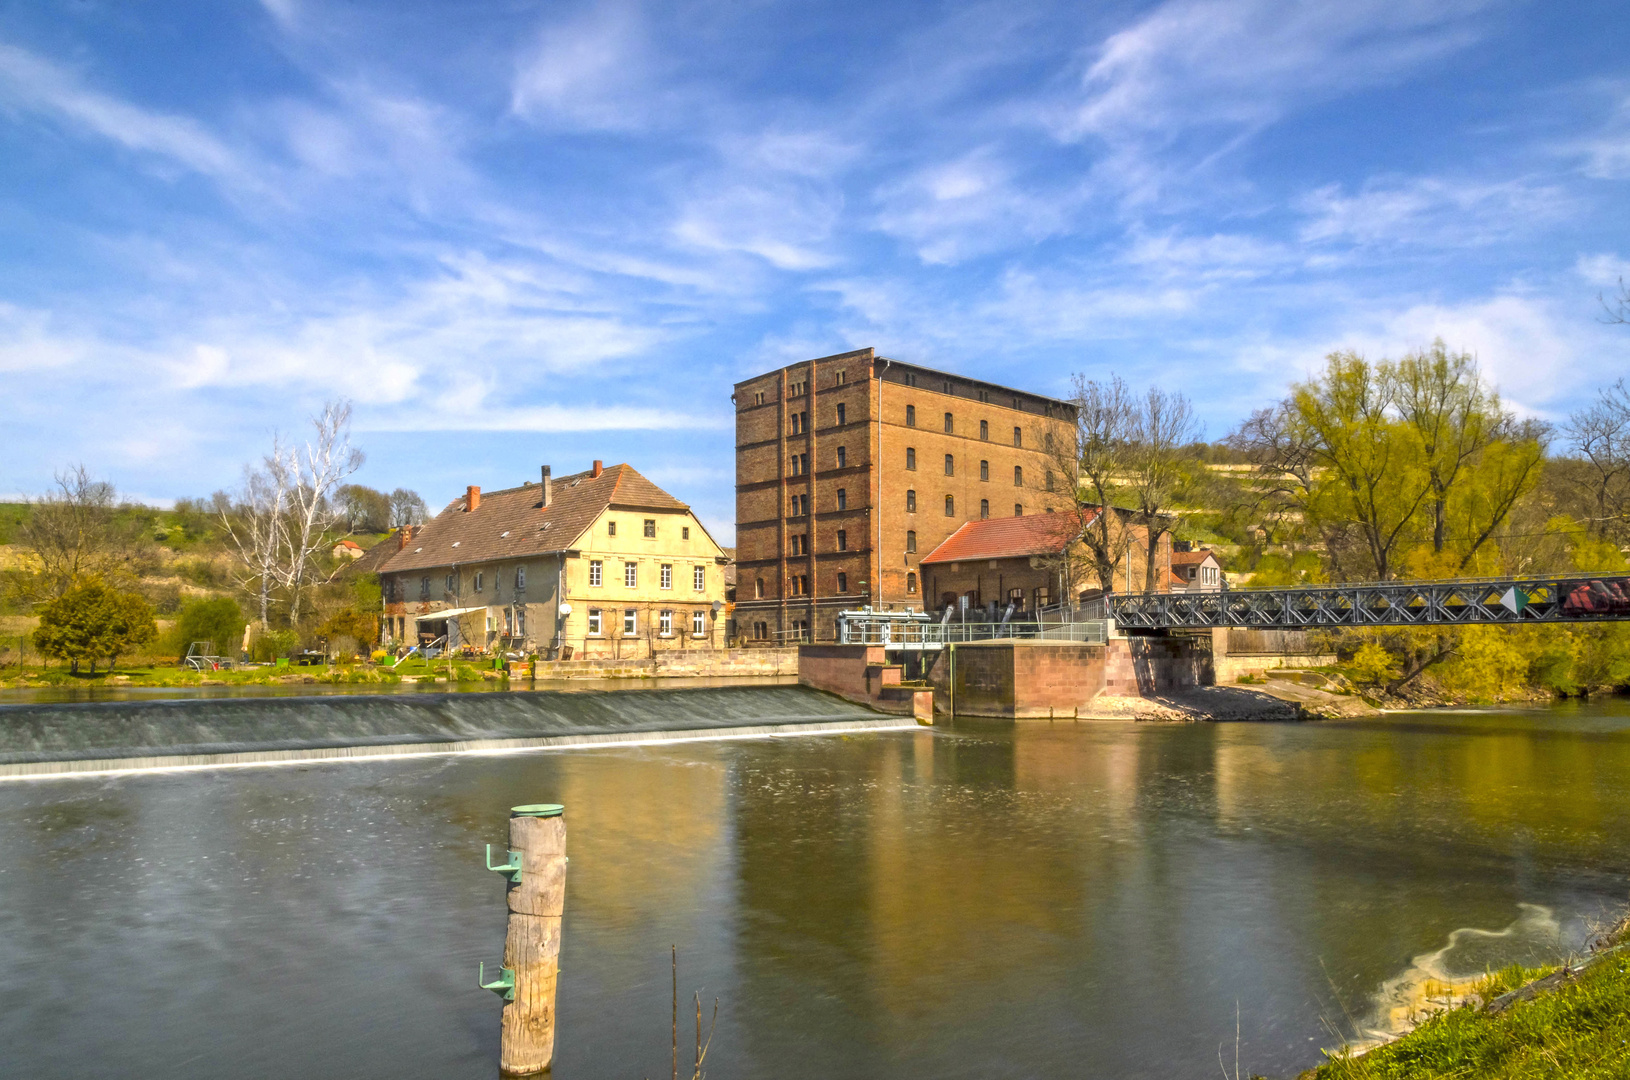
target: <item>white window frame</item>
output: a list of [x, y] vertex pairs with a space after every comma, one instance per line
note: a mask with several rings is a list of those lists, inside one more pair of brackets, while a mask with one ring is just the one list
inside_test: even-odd
[[664, 637], [673, 637], [673, 612], [669, 609], [664, 609], [659, 612], [659, 636]]
[[659, 587], [663, 590], [672, 590], [673, 586], [673, 568], [672, 564], [660, 564], [659, 579]]
[[626, 637], [637, 636], [637, 609], [624, 609], [623, 614], [623, 635]]
[[526, 586], [526, 569], [524, 565], [520, 565], [515, 568], [514, 587], [516, 591], [524, 590]]
[[473, 575], [473, 591], [479, 593], [483, 591], [484, 579], [484, 573], [479, 571]]
[[705, 613], [699, 609], [692, 612], [692, 637], [701, 637], [705, 636]]
[[693, 587], [694, 591], [700, 592], [705, 590], [705, 568], [702, 566], [697, 566], [693, 568]]
[[624, 562], [624, 588], [637, 588], [638, 581], [637, 562]]
[[591, 637], [603, 637], [603, 617], [602, 610], [598, 608], [589, 608], [588, 613], [588, 626], [587, 635]]
[[601, 587], [603, 584], [603, 564], [602, 560], [591, 560], [589, 564], [589, 579], [588, 584], [592, 587]]

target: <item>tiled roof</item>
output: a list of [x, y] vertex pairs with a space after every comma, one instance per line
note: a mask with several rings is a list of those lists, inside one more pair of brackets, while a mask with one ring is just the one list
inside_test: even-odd
[[591, 471], [554, 478], [549, 509], [541, 508], [542, 488], [539, 484], [481, 493], [475, 512], [465, 512], [465, 497], [457, 498], [432, 520], [418, 528], [406, 546], [386, 561], [380, 572], [392, 573], [557, 552], [571, 548], [607, 507], [685, 511], [690, 509], [624, 463], [605, 468], [597, 479]]
[[1035, 515], [968, 521], [920, 561], [925, 565], [955, 562], [1059, 554], [1078, 538], [1081, 520], [1073, 514], [1040, 514]]
[[1199, 551], [1173, 552], [1171, 556], [1171, 565], [1178, 566], [1196, 565], [1202, 563], [1208, 558], [1215, 558], [1214, 553], [1210, 549]]

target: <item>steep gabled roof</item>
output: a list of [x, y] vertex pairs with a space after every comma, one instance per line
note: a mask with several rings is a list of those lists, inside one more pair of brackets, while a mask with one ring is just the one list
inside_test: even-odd
[[535, 484], [481, 494], [475, 511], [467, 511], [465, 497], [455, 499], [431, 521], [419, 528], [405, 546], [386, 561], [379, 572], [392, 573], [552, 553], [570, 549], [601, 514], [609, 507], [685, 511], [690, 509], [625, 463], [605, 468], [597, 478], [589, 471], [553, 479], [550, 507], [542, 508], [542, 486]]
[[1209, 558], [1215, 560], [1215, 553], [1208, 549], [1197, 551], [1173, 552], [1171, 556], [1171, 565], [1175, 567], [1201, 564]]
[[925, 565], [956, 562], [1061, 554], [1080, 537], [1081, 520], [1073, 514], [1040, 514], [1036, 515], [968, 521], [920, 561]]

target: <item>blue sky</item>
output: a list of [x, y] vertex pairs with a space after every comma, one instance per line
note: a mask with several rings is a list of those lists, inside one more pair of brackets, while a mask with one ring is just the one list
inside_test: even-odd
[[80, 460], [133, 496], [160, 502], [233, 484], [243, 464], [335, 394], [354, 398], [366, 484], [415, 487], [437, 506], [472, 482], [493, 489], [601, 459], [630, 462], [695, 506], [724, 541], [734, 532], [731, 382], [790, 361], [871, 344], [882, 354], [1060, 395], [1076, 370], [1187, 391], [1216, 438], [1341, 346], [1391, 356], [1440, 336], [1477, 355], [1518, 411], [1558, 419], [1630, 368], [1630, 329], [1602, 325], [1596, 296], [1630, 271], [1630, 10], [1621, 3], [1450, 0], [912, 3], [328, 3], [309, 0], [85, 2], [0, 5], [0, 492], [42, 491], [54, 470]]

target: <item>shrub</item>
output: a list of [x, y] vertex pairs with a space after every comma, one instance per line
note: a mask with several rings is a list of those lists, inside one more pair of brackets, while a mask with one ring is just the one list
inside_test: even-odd
[[33, 644], [45, 655], [69, 661], [77, 674], [80, 661], [88, 661], [93, 672], [97, 659], [107, 658], [112, 668], [119, 655], [153, 639], [157, 632], [151, 607], [139, 594], [115, 591], [96, 579], [74, 586], [43, 609], [39, 627], [34, 631]]
[[299, 646], [299, 637], [296, 631], [290, 629], [257, 631], [251, 642], [251, 658], [258, 662], [269, 662], [278, 658], [292, 655]]
[[1358, 649], [1348, 667], [1354, 682], [1366, 685], [1377, 685], [1393, 677], [1396, 673], [1392, 656], [1383, 648], [1375, 643], [1366, 643]]
[[183, 604], [171, 636], [178, 655], [184, 655], [193, 641], [212, 641], [215, 655], [234, 656], [239, 652], [246, 621], [236, 601], [230, 598], [206, 599]]

